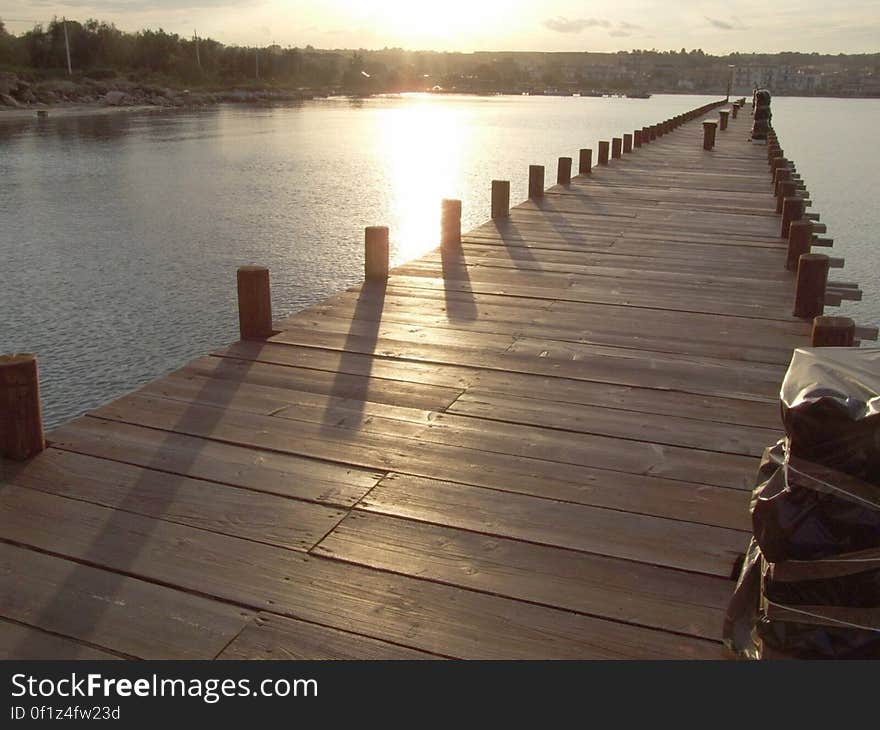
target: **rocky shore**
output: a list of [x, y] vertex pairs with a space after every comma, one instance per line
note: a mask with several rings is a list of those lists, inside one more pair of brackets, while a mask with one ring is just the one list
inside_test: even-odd
[[0, 109], [35, 110], [67, 106], [146, 107], [196, 107], [228, 102], [243, 103], [265, 103], [313, 98], [313, 94], [277, 89], [229, 89], [214, 91], [178, 89], [121, 79], [100, 80], [84, 78], [77, 81], [65, 80], [50, 80], [30, 82], [12, 73], [2, 72], [0, 76]]

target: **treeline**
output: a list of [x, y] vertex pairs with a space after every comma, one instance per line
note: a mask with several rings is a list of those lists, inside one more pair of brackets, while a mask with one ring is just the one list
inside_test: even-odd
[[120, 75], [136, 81], [151, 81], [190, 86], [226, 86], [257, 83], [297, 88], [340, 88], [358, 92], [418, 90], [435, 87], [472, 91], [525, 90], [535, 86], [618, 89], [647, 86], [654, 90], [675, 89], [679, 79], [690, 78], [690, 89], [720, 89], [730, 76], [729, 65], [789, 65], [819, 67], [829, 64], [841, 68], [880, 73], [880, 54], [843, 56], [798, 53], [710, 55], [700, 49], [660, 51], [636, 49], [614, 53], [557, 53], [501, 52], [455, 53], [393, 49], [371, 50], [321, 50], [312, 48], [252, 47], [227, 46], [208, 38], [187, 38], [159, 29], [131, 33], [118, 30], [113, 24], [94, 20], [82, 22], [54, 20], [18, 35], [9, 34], [0, 19], [0, 67], [38, 80], [67, 74], [66, 42], [74, 75], [106, 80]]
[[96, 78], [108, 78], [116, 75], [161, 76], [191, 84], [239, 82], [257, 80], [327, 85], [339, 82], [346, 70], [335, 55], [280, 47], [254, 48], [226, 46], [210, 38], [184, 38], [160, 29], [129, 33], [120, 30], [110, 23], [94, 20], [83, 22], [55, 20], [45, 26], [39, 25], [17, 37], [8, 33], [0, 19], [0, 66], [18, 70], [31, 69], [41, 76], [60, 75], [67, 71], [67, 46], [69, 42], [71, 65], [75, 73]]

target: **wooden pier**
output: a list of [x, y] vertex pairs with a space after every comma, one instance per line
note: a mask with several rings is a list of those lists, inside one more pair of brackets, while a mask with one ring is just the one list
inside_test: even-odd
[[[719, 658], [723, 615], [750, 529], [748, 499], [759, 455], [780, 436], [778, 389], [793, 348], [810, 344], [812, 317], [793, 318], [796, 273], [787, 269], [789, 240], [781, 237], [770, 172], [783, 166], [795, 184], [794, 166], [777, 164], [773, 146], [749, 144], [749, 114], [732, 115], [705, 150], [703, 119], [717, 120], [720, 104], [627, 134], [595, 155], [581, 150], [576, 177], [562, 161], [554, 187], [530, 186], [532, 198], [508, 211], [509, 185], [493, 185], [493, 220], [461, 236], [459, 204], [445, 204], [441, 249], [386, 273], [388, 244], [382, 229], [368, 231], [367, 281], [269, 328], [264, 272], [245, 269], [238, 280], [244, 338], [48, 434], [46, 449], [24, 461], [0, 460], [0, 657], [29, 658]], [[853, 298], [855, 289], [812, 280], [805, 302]], [[819, 242], [813, 215], [803, 253]]]

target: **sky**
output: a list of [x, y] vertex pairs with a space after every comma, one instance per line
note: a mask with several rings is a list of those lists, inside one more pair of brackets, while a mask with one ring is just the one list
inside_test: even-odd
[[112, 22], [122, 29], [159, 28], [189, 36], [194, 32], [228, 44], [300, 46], [311, 45], [320, 48], [398, 48], [458, 51], [489, 50], [560, 51], [701, 48], [708, 53], [797, 51], [827, 53], [867, 53], [880, 51], [880, 0], [733, 0], [709, 2], [702, 0], [599, 0], [592, 2], [569, 0], [441, 0], [428, 3], [403, 0], [0, 0], [0, 16], [12, 32], [21, 33], [37, 21], [46, 22], [54, 16], [83, 20], [90, 17]]

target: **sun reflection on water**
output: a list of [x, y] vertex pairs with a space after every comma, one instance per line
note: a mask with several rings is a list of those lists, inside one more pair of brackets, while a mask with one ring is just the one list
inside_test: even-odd
[[377, 122], [380, 128], [379, 143], [387, 152], [386, 190], [393, 250], [393, 265], [415, 258], [439, 244], [440, 202], [442, 198], [462, 198], [462, 161], [467, 156], [463, 148], [467, 116], [459, 110], [441, 107], [429, 98], [414, 95], [406, 106], [386, 109], [378, 116]]

